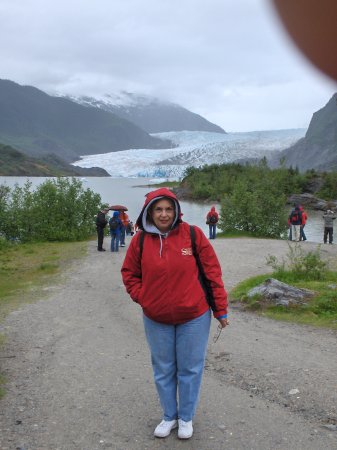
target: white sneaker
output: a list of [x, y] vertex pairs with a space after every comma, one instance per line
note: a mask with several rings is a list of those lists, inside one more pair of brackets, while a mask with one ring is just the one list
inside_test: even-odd
[[169, 436], [169, 435], [173, 429], [177, 427], [177, 420], [168, 421], [162, 420], [160, 424], [158, 425], [157, 426], [154, 431], [154, 436], [163, 438]]
[[178, 419], [179, 426], [178, 433], [178, 437], [181, 439], [186, 439], [190, 438], [193, 434], [193, 430], [192, 421], [193, 420], [186, 422], [181, 419]]

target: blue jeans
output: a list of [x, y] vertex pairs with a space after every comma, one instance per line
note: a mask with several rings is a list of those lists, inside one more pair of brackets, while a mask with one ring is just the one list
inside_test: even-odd
[[111, 252], [118, 252], [119, 250], [119, 245], [120, 235], [116, 233], [110, 232], [111, 238]]
[[215, 239], [216, 237], [216, 224], [209, 224], [209, 239]]
[[[211, 320], [211, 313], [209, 309], [204, 315], [183, 324], [171, 325], [155, 322], [143, 315], [146, 338], [151, 352], [151, 358], [155, 382], [163, 412], [163, 419], [169, 421], [179, 418], [185, 421], [191, 421], [197, 407], [205, 360]], [[179, 405], [177, 399], [177, 392], [179, 399]]]

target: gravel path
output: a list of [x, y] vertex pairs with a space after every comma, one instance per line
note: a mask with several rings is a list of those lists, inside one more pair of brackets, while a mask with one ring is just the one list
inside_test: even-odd
[[[121, 281], [120, 270], [124, 249], [118, 254], [98, 253], [94, 242], [90, 242], [88, 256], [75, 264], [60, 285], [50, 286], [47, 298], [12, 313], [0, 330], [7, 335], [7, 343], [0, 355], [1, 369], [7, 376], [7, 394], [0, 402], [0, 449], [43, 450], [85, 450], [108, 449], [124, 450], [187, 449], [199, 450], [238, 449], [266, 450], [273, 449], [292, 450], [337, 449], [337, 383], [336, 332], [316, 329], [277, 322], [232, 308], [230, 315], [231, 325], [224, 331], [216, 344], [210, 343], [200, 403], [195, 420], [195, 434], [188, 442], [180, 441], [174, 431], [168, 439], [161, 440], [153, 438], [153, 430], [161, 415], [152, 378], [149, 354], [146, 346], [139, 307], [128, 298]], [[288, 251], [287, 242], [270, 240], [234, 239], [213, 241], [223, 268], [224, 280], [228, 290], [244, 278], [269, 271], [265, 263], [267, 255], [284, 256]], [[336, 261], [337, 246], [322, 246], [323, 255]], [[317, 246], [306, 242], [301, 245], [313, 250]], [[217, 326], [213, 320], [212, 334]]]

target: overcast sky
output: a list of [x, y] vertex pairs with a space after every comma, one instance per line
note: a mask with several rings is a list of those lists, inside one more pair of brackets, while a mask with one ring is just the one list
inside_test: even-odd
[[0, 78], [35, 86], [49, 93], [102, 96], [122, 90], [152, 95], [178, 103], [230, 131], [243, 131], [307, 127], [314, 112], [323, 107], [337, 90], [337, 85], [310, 65], [288, 39], [268, 0], [13, 0], [0, 0]]

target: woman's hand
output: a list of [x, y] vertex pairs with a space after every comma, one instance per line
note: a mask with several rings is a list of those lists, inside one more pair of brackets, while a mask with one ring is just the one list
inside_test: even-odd
[[222, 327], [223, 328], [224, 328], [229, 325], [229, 322], [227, 318], [223, 318], [221, 319], [217, 319]]

